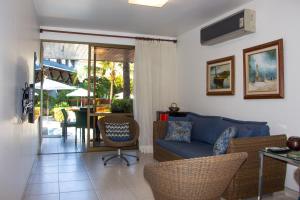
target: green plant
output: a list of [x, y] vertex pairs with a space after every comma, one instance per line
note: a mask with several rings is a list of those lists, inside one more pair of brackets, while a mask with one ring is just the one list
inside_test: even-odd
[[55, 103], [58, 104], [61, 102], [67, 102], [69, 99], [70, 98], [66, 95], [71, 92], [73, 91], [71, 90], [61, 90], [57, 92], [57, 95], [55, 99]]
[[[97, 76], [96, 81], [96, 97], [99, 98], [108, 98], [110, 93], [110, 80], [105, 77], [102, 77], [98, 78]], [[88, 82], [89, 81], [85, 80], [83, 82], [79, 84], [79, 87], [83, 88], [87, 90], [88, 90]], [[91, 92], [93, 92], [93, 89], [91, 89]], [[91, 85], [93, 85], [92, 83]]]
[[53, 109], [53, 116], [55, 120], [59, 122], [63, 122], [64, 119], [63, 114], [61, 111], [62, 108], [57, 107]]
[[133, 100], [131, 99], [115, 99], [112, 101], [111, 108], [111, 112], [116, 113], [132, 113], [133, 111]]
[[54, 109], [50, 109], [49, 114], [53, 116], [56, 121], [61, 122], [62, 122], [64, 118], [63, 117], [63, 113], [62, 115], [61, 109], [63, 108], [67, 109], [69, 107], [69, 103], [67, 102], [62, 102], [55, 104], [53, 108]]
[[115, 79], [114, 90], [114, 94], [116, 94], [122, 92], [123, 92], [123, 77], [119, 75], [118, 76], [117, 75]]
[[68, 102], [58, 102], [60, 103], [55, 104], [54, 108], [62, 108], [69, 107], [70, 106]]

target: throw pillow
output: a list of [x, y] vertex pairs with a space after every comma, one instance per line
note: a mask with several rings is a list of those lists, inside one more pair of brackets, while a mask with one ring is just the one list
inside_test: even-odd
[[186, 142], [189, 143], [191, 142], [191, 135], [192, 123], [188, 121], [168, 121], [168, 129], [167, 134], [165, 138], [165, 140], [172, 141]]
[[214, 155], [218, 155], [225, 154], [229, 144], [231, 138], [234, 138], [237, 134], [237, 128], [235, 127], [230, 127], [226, 129], [222, 133], [217, 140], [214, 145], [213, 150]]
[[107, 137], [113, 141], [119, 142], [124, 141], [129, 141], [131, 138], [129, 126], [129, 122], [119, 123], [117, 123], [105, 122], [106, 133]]

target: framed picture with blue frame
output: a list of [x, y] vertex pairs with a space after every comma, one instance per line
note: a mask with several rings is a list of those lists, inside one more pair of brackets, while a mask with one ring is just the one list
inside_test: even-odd
[[235, 58], [234, 56], [231, 56], [227, 57], [214, 60], [208, 61], [207, 64], [207, 95], [234, 95], [235, 91]]
[[279, 39], [271, 42], [249, 48], [243, 50], [244, 72], [244, 99], [267, 99], [284, 98], [284, 68], [283, 45], [283, 39]]

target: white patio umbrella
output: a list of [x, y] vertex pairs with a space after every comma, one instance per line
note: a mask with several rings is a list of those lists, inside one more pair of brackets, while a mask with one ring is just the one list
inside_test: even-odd
[[[60, 90], [75, 90], [76, 88], [77, 87], [70, 86], [66, 84], [62, 83], [52, 80], [45, 78], [43, 84], [43, 90], [47, 91]], [[39, 83], [35, 83], [35, 89], [41, 89], [41, 82], [37, 82]], [[48, 102], [49, 104], [49, 99], [47, 99], [47, 115], [49, 115], [49, 111], [48, 106], [49, 108]]]
[[[45, 78], [43, 84], [43, 90], [49, 91], [54, 90], [75, 90], [76, 88], [77, 87], [70, 86], [66, 84], [62, 83], [52, 80]], [[35, 88], [37, 89], [41, 89], [41, 82], [39, 82], [35, 84]]]
[[[81, 88], [79, 88], [77, 89], [72, 92], [67, 94], [66, 96], [73, 97], [84, 97], [88, 96], [88, 90]], [[90, 92], [90, 96], [93, 96], [93, 92]]]
[[[66, 96], [71, 97], [80, 97], [81, 101], [81, 108], [82, 106], [82, 97], [87, 97], [88, 95], [88, 90], [81, 88], [79, 88], [77, 89], [72, 92], [67, 94]], [[90, 92], [90, 96], [93, 96], [93, 92]]]

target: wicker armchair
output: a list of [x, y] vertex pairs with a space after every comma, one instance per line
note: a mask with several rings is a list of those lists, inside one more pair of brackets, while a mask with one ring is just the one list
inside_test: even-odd
[[156, 200], [184, 200], [219, 199], [244, 161], [247, 159], [248, 154], [244, 152], [240, 153], [228, 154], [220, 156], [214, 156], [182, 160], [170, 161], [146, 165], [144, 169], [144, 176], [149, 183], [153, 191], [154, 196]]
[[[122, 152], [122, 148], [127, 147], [135, 146], [137, 144], [139, 136], [139, 127], [137, 122], [132, 118], [121, 116], [107, 116], [102, 118], [98, 121], [98, 126], [100, 130], [101, 135], [105, 145], [112, 147], [117, 149], [117, 153], [115, 154], [103, 156], [102, 159], [104, 161], [104, 165], [107, 165], [108, 161], [113, 160], [111, 159], [118, 158], [123, 160], [126, 162], [127, 166], [131, 165], [126, 157], [132, 157], [136, 158], [137, 161], [139, 161], [139, 157], [134, 155], [126, 154]], [[123, 141], [115, 141], [111, 139], [111, 138], [107, 136], [107, 128], [106, 123], [117, 123], [115, 124], [122, 123], [129, 123], [129, 129], [131, 136], [129, 140]]]

